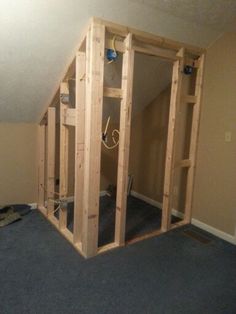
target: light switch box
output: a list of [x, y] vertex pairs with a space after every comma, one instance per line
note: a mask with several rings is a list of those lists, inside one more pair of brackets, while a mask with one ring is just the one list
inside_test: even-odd
[[226, 131], [225, 134], [225, 142], [231, 142], [231, 132], [230, 131]]

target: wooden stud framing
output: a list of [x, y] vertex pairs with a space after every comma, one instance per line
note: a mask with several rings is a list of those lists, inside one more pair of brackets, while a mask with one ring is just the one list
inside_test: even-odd
[[197, 100], [197, 97], [193, 95], [185, 95], [182, 100], [184, 100], [182, 101], [190, 104], [195, 104]]
[[47, 136], [47, 211], [49, 216], [54, 214], [53, 213], [54, 209], [54, 204], [55, 182], [55, 142], [56, 120], [56, 113], [55, 108], [49, 107], [48, 110]]
[[45, 206], [45, 144], [46, 128], [44, 124], [43, 125], [39, 125], [38, 139], [39, 143], [39, 156], [38, 175], [38, 206]]
[[117, 185], [116, 212], [115, 237], [115, 243], [119, 245], [124, 245], [125, 239], [125, 232], [127, 197], [128, 169], [129, 159], [129, 152], [130, 134], [131, 120], [132, 98], [133, 73], [134, 63], [134, 51], [132, 48], [132, 34], [128, 34], [124, 42], [125, 46], [125, 51], [123, 57], [122, 81], [122, 85], [123, 97], [121, 102], [120, 115], [120, 125], [119, 148], [118, 166]]
[[174, 62], [173, 68], [172, 81], [171, 95], [170, 106], [169, 120], [168, 131], [167, 143], [166, 158], [165, 172], [164, 183], [163, 204], [162, 213], [162, 231], [168, 231], [170, 226], [171, 212], [171, 203], [173, 176], [174, 151], [175, 143], [176, 123], [176, 119], [178, 107], [180, 100], [181, 83], [182, 79], [182, 73], [181, 73], [183, 66], [184, 52], [183, 48], [179, 51], [178, 55], [181, 56], [181, 59]]
[[104, 66], [105, 36], [105, 27], [99, 23], [93, 22], [87, 35], [86, 44], [86, 90], [85, 113], [85, 141], [84, 164], [84, 186], [83, 209], [83, 222], [82, 245], [82, 250], [87, 257], [92, 256], [97, 254], [98, 238], [98, 220], [99, 212], [100, 178], [101, 148], [102, 113], [103, 96]]
[[168, 61], [174, 61], [179, 59], [175, 52], [170, 50], [164, 49], [158, 47], [154, 47], [149, 45], [144, 45], [137, 42], [133, 44], [133, 49], [137, 52], [143, 53], [147, 55], [159, 57]]
[[201, 55], [205, 50], [201, 48], [195, 46], [189, 45], [162, 37], [142, 31], [132, 28], [114, 23], [109, 21], [105, 21], [99, 18], [98, 18], [93, 17], [93, 21], [97, 21], [105, 26], [107, 31], [113, 34], [118, 35], [122, 37], [126, 37], [129, 33], [133, 34], [133, 37], [137, 40], [143, 43], [159, 47], [163, 47], [163, 48], [175, 50], [177, 53], [183, 46], [187, 52], [199, 55]]
[[189, 168], [191, 165], [191, 160], [189, 159], [184, 159], [179, 162], [175, 164], [177, 165], [174, 167]]
[[[60, 101], [60, 178], [59, 189], [60, 199], [64, 199], [67, 195], [68, 187], [68, 152], [69, 132], [68, 127], [64, 125], [63, 120], [65, 112], [68, 108], [68, 105], [63, 104], [61, 100]], [[67, 226], [67, 208], [60, 207], [59, 214], [59, 227], [64, 230]], [[64, 83], [61, 83], [60, 91], [60, 95], [65, 94], [69, 94], [67, 83], [62, 82]]]
[[193, 113], [191, 135], [189, 158], [191, 161], [191, 166], [188, 171], [187, 182], [186, 192], [185, 211], [185, 222], [190, 224], [191, 220], [192, 203], [193, 193], [194, 179], [196, 163], [197, 145], [198, 134], [200, 118], [200, 112], [202, 92], [203, 79], [204, 61], [204, 53], [199, 60], [199, 66], [197, 70], [196, 86], [195, 91], [196, 103], [194, 104]]
[[74, 243], [81, 242], [82, 227], [83, 207], [84, 176], [84, 138], [85, 134], [84, 130], [85, 126], [84, 124], [85, 116], [85, 85], [86, 57], [84, 52], [78, 52], [76, 59], [76, 101], [75, 140], [75, 194], [74, 205], [74, 222], [73, 239]]
[[104, 87], [104, 97], [119, 98], [121, 99], [123, 97], [123, 93], [122, 89], [116, 88], [114, 88]]
[[76, 116], [76, 114], [75, 109], [71, 108], [67, 108], [66, 110], [65, 108], [63, 119], [63, 124], [67, 125], [68, 126], [75, 126], [76, 124], [76, 120], [75, 122]]
[[[204, 49], [180, 43], [96, 18], [92, 18], [88, 27], [82, 37], [68, 69], [64, 74], [60, 88], [56, 88], [49, 108], [42, 116], [39, 127], [39, 171], [38, 206], [40, 210], [68, 241], [85, 257], [90, 257], [125, 244], [125, 235], [128, 171], [130, 137], [134, 59], [135, 52], [159, 57], [173, 63], [173, 71], [165, 169], [162, 220], [161, 229], [131, 240], [127, 244], [133, 243], [162, 233], [190, 222], [196, 158], [198, 129], [199, 123], [204, 57]], [[98, 248], [98, 232], [101, 152], [102, 112], [103, 97], [117, 98], [121, 100], [120, 117], [116, 210], [115, 237], [114, 242]], [[76, 108], [71, 108], [60, 99], [60, 175], [59, 198], [62, 200], [67, 197], [68, 185], [68, 126], [75, 126], [75, 180], [74, 203], [74, 228], [72, 233], [67, 228], [67, 208], [60, 207], [59, 220], [53, 215], [54, 205], [50, 200], [54, 198], [55, 168], [55, 123], [56, 115], [55, 111], [61, 94], [70, 94], [66, 81], [72, 78], [76, 77]], [[180, 103], [188, 104], [193, 107], [193, 113], [189, 156], [184, 160], [175, 161], [176, 130], [178, 123], [177, 115]], [[171, 225], [172, 192], [174, 171], [177, 167], [186, 168], [187, 174], [185, 217], [183, 221]], [[121, 88], [104, 87], [104, 56], [105, 48], [113, 49], [115, 40], [116, 51], [123, 54], [122, 77]], [[184, 65], [192, 65], [197, 73], [195, 95], [181, 95], [182, 81], [182, 70]], [[47, 197], [48, 211], [45, 207], [45, 194], [47, 190]]]

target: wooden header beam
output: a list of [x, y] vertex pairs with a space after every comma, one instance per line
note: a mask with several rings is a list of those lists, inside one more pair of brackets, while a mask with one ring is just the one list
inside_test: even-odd
[[99, 18], [93, 17], [92, 20], [97, 22], [100, 23], [105, 26], [108, 32], [119, 35], [123, 37], [126, 37], [130, 32], [133, 36], [133, 38], [138, 40], [141, 42], [159, 47], [176, 50], [176, 52], [180, 50], [181, 48], [185, 48], [186, 52], [194, 54], [198, 56], [205, 52], [205, 49], [191, 45], [190, 45], [172, 40], [159, 36], [142, 31], [136, 29], [111, 22], [103, 20]]

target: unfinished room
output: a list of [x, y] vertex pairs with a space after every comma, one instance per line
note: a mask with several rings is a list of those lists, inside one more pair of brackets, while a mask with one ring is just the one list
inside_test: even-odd
[[113, 1], [83, 0], [57, 1], [1, 0], [0, 5], [2, 46], [0, 55], [1, 75], [0, 120], [0, 227], [1, 313], [136, 313], [236, 314], [236, 159], [236, 106], [236, 0], [131, 0]]

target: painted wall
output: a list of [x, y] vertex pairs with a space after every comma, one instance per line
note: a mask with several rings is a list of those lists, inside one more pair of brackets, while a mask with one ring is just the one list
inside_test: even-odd
[[[225, 232], [233, 235], [235, 231], [236, 221], [236, 120], [236, 50], [236, 33], [227, 33], [215, 42], [207, 51], [203, 97], [199, 142], [193, 210], [193, 217], [201, 221]], [[232, 138], [231, 142], [225, 142], [225, 134], [226, 130], [232, 132]]]
[[131, 128], [130, 156], [129, 167], [129, 173], [133, 175], [133, 185], [132, 190], [142, 194], [159, 202], [162, 202], [165, 159], [167, 134], [168, 128], [168, 121], [170, 97], [170, 87], [168, 87], [140, 113], [133, 118]]
[[37, 124], [16, 124], [0, 123], [0, 141], [1, 145], [0, 154], [0, 206], [16, 203], [31, 203], [36, 202], [37, 198]]

